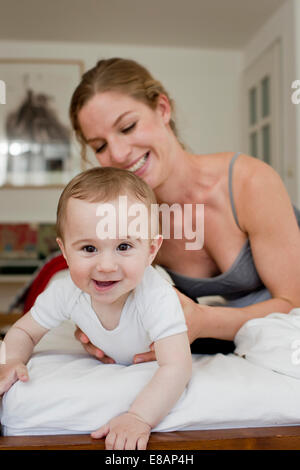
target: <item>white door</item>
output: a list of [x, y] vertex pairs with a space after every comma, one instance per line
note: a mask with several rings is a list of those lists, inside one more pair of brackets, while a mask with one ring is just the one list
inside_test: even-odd
[[243, 119], [244, 123], [243, 140], [243, 148], [246, 149], [247, 153], [264, 161], [269, 164], [283, 177], [282, 150], [282, 137], [280, 117], [281, 117], [280, 64], [280, 42], [276, 41], [252, 64], [244, 71], [243, 80]]

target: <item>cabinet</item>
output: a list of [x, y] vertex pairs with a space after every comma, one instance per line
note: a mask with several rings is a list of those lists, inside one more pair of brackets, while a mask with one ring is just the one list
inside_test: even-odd
[[0, 313], [6, 313], [11, 303], [14, 299], [17, 293], [21, 291], [21, 290], [27, 283], [30, 279], [32, 275], [19, 275], [14, 274], [10, 275], [0, 275]]

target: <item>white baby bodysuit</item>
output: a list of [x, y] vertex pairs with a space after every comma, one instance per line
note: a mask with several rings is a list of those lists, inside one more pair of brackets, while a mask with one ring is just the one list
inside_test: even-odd
[[70, 319], [88, 336], [91, 342], [120, 364], [131, 365], [135, 354], [149, 351], [149, 346], [153, 342], [166, 337], [187, 331], [184, 315], [177, 295], [173, 288], [151, 265], [145, 271], [142, 281], [129, 295], [124, 304], [118, 326], [112, 330], [105, 330], [92, 307], [90, 296], [79, 289], [73, 282], [69, 274], [66, 278], [53, 281], [45, 291], [39, 295], [31, 311], [32, 316], [39, 324], [48, 329], [58, 326], [62, 321]]

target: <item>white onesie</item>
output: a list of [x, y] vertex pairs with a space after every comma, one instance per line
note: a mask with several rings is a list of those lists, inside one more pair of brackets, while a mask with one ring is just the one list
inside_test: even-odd
[[69, 274], [66, 278], [53, 281], [45, 291], [39, 295], [31, 311], [32, 316], [39, 324], [48, 329], [58, 326], [62, 321], [70, 319], [85, 333], [93, 344], [101, 349], [119, 364], [128, 365], [132, 364], [134, 355], [138, 353], [149, 351], [149, 346], [153, 342], [166, 337], [187, 331], [184, 315], [177, 295], [172, 286], [150, 265], [145, 271], [142, 281], [129, 295], [124, 304], [118, 326], [112, 330], [105, 329], [102, 325], [91, 305], [91, 297], [79, 289], [73, 282]]

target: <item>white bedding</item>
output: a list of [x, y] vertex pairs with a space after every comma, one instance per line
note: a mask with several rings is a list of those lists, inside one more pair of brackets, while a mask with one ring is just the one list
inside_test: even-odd
[[[249, 321], [238, 333], [235, 339], [237, 354], [207, 356], [193, 355], [193, 376], [186, 390], [174, 408], [154, 430], [161, 431], [287, 425], [300, 424], [300, 366], [297, 362], [296, 347], [300, 350], [300, 309], [295, 309], [289, 315], [273, 314], [263, 319]], [[152, 376], [157, 366], [155, 362], [129, 366], [105, 365], [88, 356], [73, 336], [74, 324], [66, 322], [42, 338], [28, 364], [30, 379], [27, 383], [17, 382], [3, 397], [1, 415], [2, 431], [4, 435], [61, 434], [88, 433], [105, 423], [114, 416], [127, 410], [137, 394]]]

